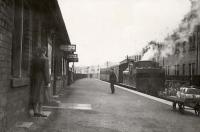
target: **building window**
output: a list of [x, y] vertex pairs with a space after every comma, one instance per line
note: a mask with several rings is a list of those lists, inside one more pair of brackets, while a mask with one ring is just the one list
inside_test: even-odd
[[168, 75], [170, 75], [170, 66], [168, 66]]
[[177, 71], [176, 73], [177, 68], [175, 64], [174, 67], [174, 75], [176, 75]]
[[189, 37], [189, 50], [195, 50], [195, 35], [193, 35]]
[[176, 75], [179, 76], [179, 65], [177, 65], [176, 68], [177, 68], [176, 71], [177, 72]]
[[15, 9], [14, 18], [14, 24], [13, 37], [13, 41], [12, 60], [12, 71], [13, 77], [19, 77], [26, 76], [28, 75], [30, 58], [30, 36], [30, 10], [27, 3], [25, 1], [21, 0], [15, 0], [15, 6], [14, 11]]
[[52, 62], [53, 64], [52, 57], [53, 59], [52, 54], [52, 46], [49, 42], [48, 44], [48, 53], [49, 67], [49, 74], [52, 75], [53, 67], [53, 65]]
[[64, 59], [65, 58], [61, 57], [61, 67], [60, 71], [61, 69], [61, 74], [59, 75], [63, 76], [64, 74]]
[[190, 65], [189, 63], [189, 75], [191, 76], [195, 75], [195, 63], [191, 63]]
[[175, 54], [179, 54], [180, 52], [180, 48], [179, 50], [180, 46], [180, 43], [177, 43], [175, 46]]
[[184, 77], [185, 73], [185, 65], [184, 63], [182, 67], [184, 67], [182, 69], [182, 73]]
[[169, 66], [166, 66], [165, 73], [167, 75], [169, 75]]
[[169, 66], [166, 66], [166, 75], [169, 75]]
[[24, 2], [23, 7], [23, 30], [22, 45], [22, 71], [24, 75], [25, 75], [28, 70], [29, 70], [30, 62], [30, 43], [31, 45], [30, 38], [30, 28], [31, 30], [30, 23], [30, 9], [27, 3]]
[[179, 76], [179, 65], [175, 65], [174, 68], [174, 72], [176, 76]]
[[139, 60], [141, 60], [141, 55], [139, 55]]
[[193, 76], [194, 74], [195, 76], [195, 63], [192, 63], [192, 70], [191, 68], [192, 72], [191, 70]]
[[183, 45], [183, 52], [186, 52], [186, 48], [185, 45], [186, 47], [186, 42], [184, 40], [182, 47]]
[[191, 64], [189, 64], [189, 76], [191, 76]]

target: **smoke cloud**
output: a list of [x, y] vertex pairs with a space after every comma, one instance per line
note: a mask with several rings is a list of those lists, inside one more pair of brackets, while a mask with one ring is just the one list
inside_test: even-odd
[[147, 50], [143, 55], [142, 60], [150, 60], [155, 59], [161, 57], [166, 57], [175, 53], [177, 48], [179, 49], [179, 56], [182, 57], [183, 55], [183, 45], [186, 45], [186, 43], [190, 44], [189, 39], [189, 38], [193, 33], [197, 25], [200, 25], [200, 1], [198, 0], [190, 0], [191, 4], [191, 11], [185, 15], [180, 24], [178, 28], [178, 29], [175, 30], [174, 33], [166, 37], [163, 42], [156, 45], [154, 43], [152, 46], [151, 41], [148, 45], [146, 49]]

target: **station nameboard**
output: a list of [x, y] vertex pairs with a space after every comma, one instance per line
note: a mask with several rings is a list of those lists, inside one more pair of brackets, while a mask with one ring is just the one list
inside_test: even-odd
[[74, 58], [72, 59], [68, 59], [69, 62], [78, 62], [78, 58]]
[[68, 54], [67, 57], [67, 59], [71, 59], [78, 58], [78, 55], [76, 54]]
[[68, 54], [67, 56], [67, 60], [70, 62], [78, 62], [78, 55], [76, 54]]
[[62, 50], [68, 52], [76, 52], [76, 45], [61, 45], [60, 48]]

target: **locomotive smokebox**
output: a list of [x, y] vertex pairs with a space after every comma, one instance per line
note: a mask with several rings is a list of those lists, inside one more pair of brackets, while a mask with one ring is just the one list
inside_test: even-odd
[[156, 62], [150, 61], [140, 61], [137, 68], [136, 69], [136, 88], [140, 91], [151, 95], [158, 96], [158, 92], [163, 90], [164, 88], [164, 77], [165, 77], [164, 73], [164, 69], [160, 68]]

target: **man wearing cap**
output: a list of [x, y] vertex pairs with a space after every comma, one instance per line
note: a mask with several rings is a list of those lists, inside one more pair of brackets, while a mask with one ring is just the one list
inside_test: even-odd
[[50, 87], [50, 81], [49, 68], [49, 64], [48, 59], [46, 56], [47, 51], [46, 47], [38, 47], [36, 51], [36, 53], [33, 59], [32, 64], [31, 71], [32, 69], [31, 76], [31, 81], [32, 85], [31, 92], [31, 103], [33, 106], [34, 116], [39, 117], [45, 117], [47, 116], [42, 113], [42, 106], [44, 102], [44, 94], [45, 88]]
[[113, 94], [115, 91], [114, 85], [116, 82], [116, 76], [114, 72], [114, 69], [111, 69], [110, 76], [109, 78], [110, 82], [111, 93]]

